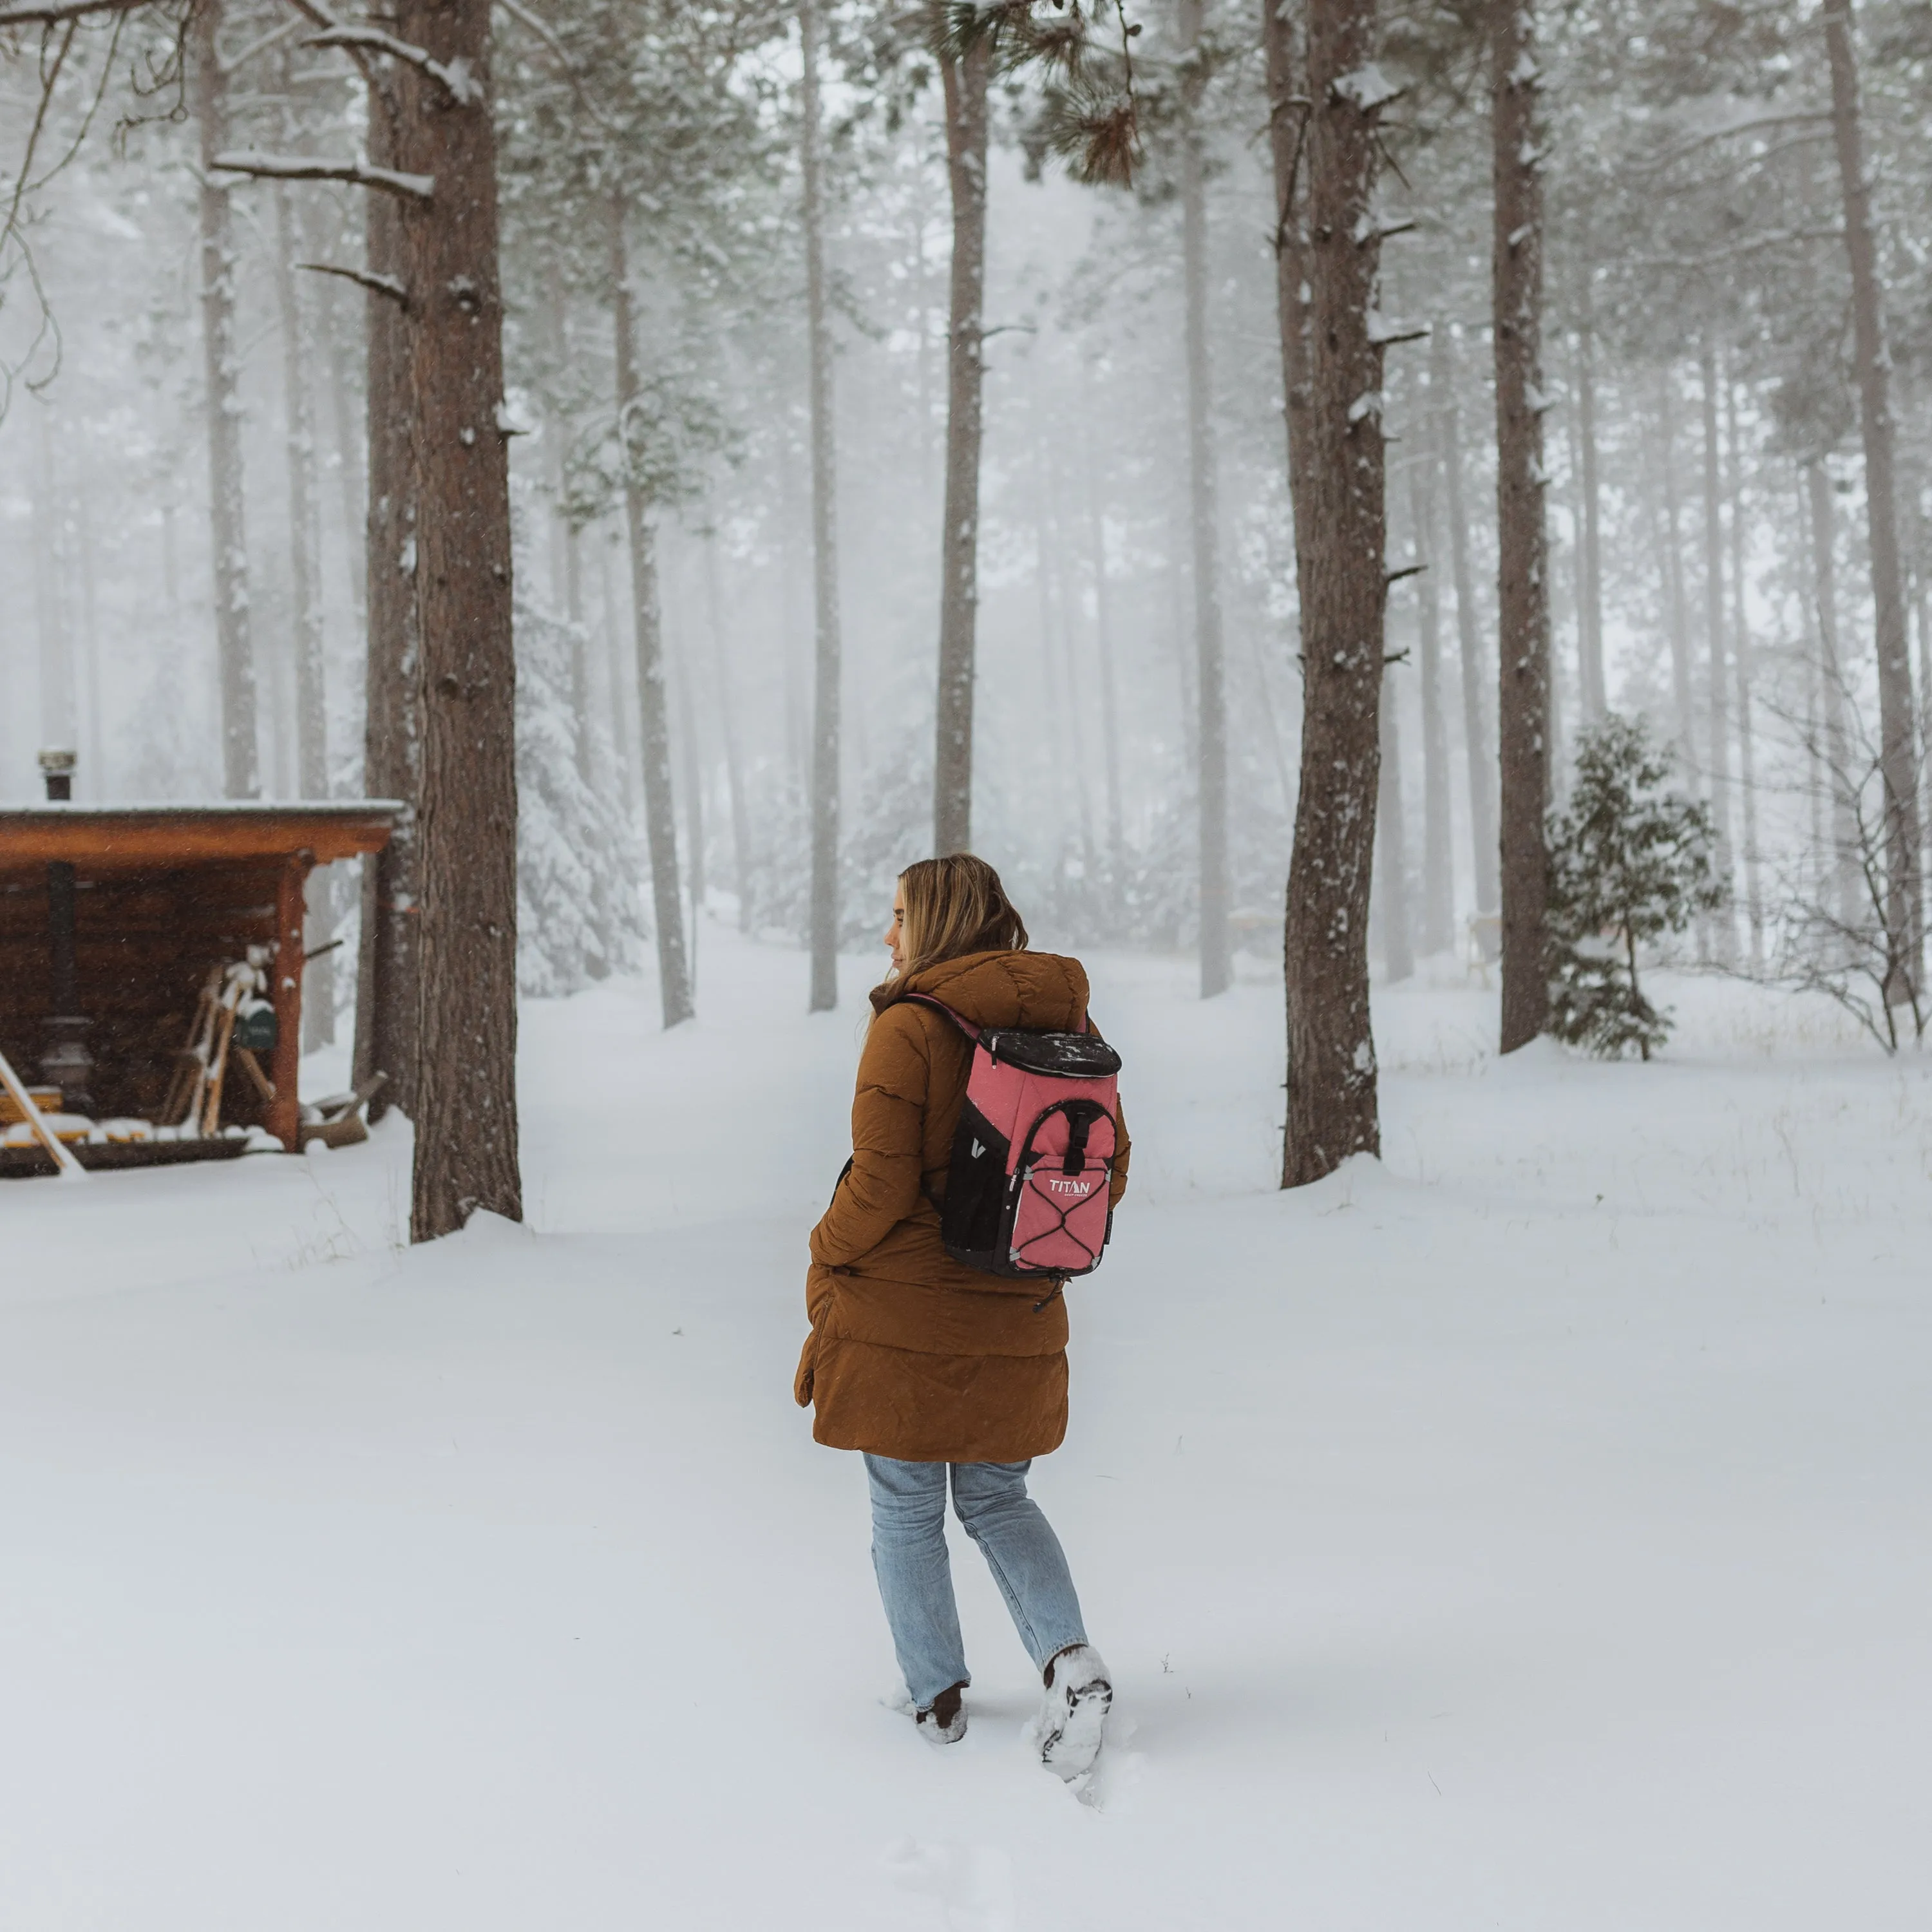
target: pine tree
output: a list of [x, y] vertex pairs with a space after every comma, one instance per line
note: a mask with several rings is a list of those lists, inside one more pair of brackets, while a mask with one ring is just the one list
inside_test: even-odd
[[577, 754], [580, 725], [573, 694], [572, 662], [582, 644], [578, 627], [520, 596], [516, 604], [516, 752], [519, 806], [518, 851], [518, 981], [524, 995], [552, 997], [571, 993], [614, 972], [636, 970], [643, 935], [635, 886], [640, 860], [627, 824], [581, 773]]
[[1578, 734], [1574, 778], [1567, 809], [1550, 816], [1548, 830], [1550, 1030], [1558, 1038], [1606, 1058], [1618, 1058], [1634, 1045], [1646, 1061], [1669, 1036], [1671, 1016], [1645, 998], [1639, 980], [1638, 949], [1670, 933], [1682, 933], [1696, 916], [1723, 904], [1726, 892], [1714, 872], [1714, 826], [1709, 806], [1665, 790], [1674, 763], [1670, 748], [1654, 745], [1643, 722], [1612, 713]]

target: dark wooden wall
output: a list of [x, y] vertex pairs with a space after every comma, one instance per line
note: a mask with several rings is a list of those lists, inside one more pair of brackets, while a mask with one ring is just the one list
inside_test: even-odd
[[[96, 1118], [131, 1115], [153, 1120], [169, 1086], [176, 1054], [187, 1042], [200, 991], [212, 967], [242, 959], [248, 946], [275, 940], [278, 865], [259, 862], [169, 872], [78, 872], [76, 959], [80, 1009], [92, 1022], [88, 1042], [95, 1063], [92, 1083]], [[50, 983], [46, 868], [0, 872], [0, 1047], [24, 1080], [38, 1080]], [[224, 1124], [263, 1124], [266, 1108], [241, 1069], [231, 1066], [221, 1108]]]

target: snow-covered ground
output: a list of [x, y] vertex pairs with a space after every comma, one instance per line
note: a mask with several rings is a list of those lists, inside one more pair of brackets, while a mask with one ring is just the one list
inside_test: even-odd
[[791, 1406], [805, 1232], [837, 1172], [868, 962], [848, 965], [842, 1012], [807, 1019], [800, 960], [706, 930], [700, 1022], [665, 1038], [643, 984], [526, 1008], [521, 1070], [530, 1229], [492, 1222], [422, 1252], [406, 1249], [407, 1130], [340, 1154], [0, 1190], [0, 1924], [11, 1932], [600, 1932], [601, 1928], [1202, 1930], [1920, 1928], [1932, 1790], [1932, 1069], [1862, 1046], [1831, 1013], [1702, 981], [1678, 983], [1679, 1042], [1654, 1066], [1491, 1055], [1494, 997], [1452, 969], [1378, 999], [1387, 1156], [1291, 1196], [1273, 1190], [1282, 1058], [1279, 990], [1261, 970], [1204, 1006], [1184, 961], [1093, 961], [1096, 1014], [1125, 1054], [1136, 1175], [1106, 1269], [1075, 1291], [1072, 1436], [1036, 1473], [1120, 1688], [1119, 1733], [1090, 1807], [1025, 1760], [1033, 1679], [976, 1555], [956, 1558], [976, 1680], [967, 1742], [936, 1753], [880, 1701], [895, 1679], [869, 1570], [862, 1474]]

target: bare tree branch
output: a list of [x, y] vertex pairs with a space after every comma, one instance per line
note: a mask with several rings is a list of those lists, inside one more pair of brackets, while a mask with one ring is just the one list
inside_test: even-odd
[[70, 52], [77, 28], [70, 22], [44, 79], [34, 117], [3, 224], [0, 224], [0, 247], [16, 234], [20, 210], [32, 181], [33, 164], [60, 73]]
[[[322, 0], [286, 0], [294, 11], [323, 30], [332, 30], [345, 25]], [[380, 90], [394, 111], [391, 90], [364, 50], [352, 44], [345, 46], [343, 50], [370, 86]]]
[[1648, 160], [1635, 164], [1636, 170], [1646, 172], [1659, 171], [1706, 147], [1738, 135], [1773, 128], [1831, 121], [1829, 109], [1816, 111], [1755, 117], [1690, 138]]
[[[43, 52], [40, 94], [34, 117], [0, 231], [0, 286], [3, 286], [10, 244], [22, 260], [40, 310], [40, 323], [22, 360], [0, 367], [0, 417], [10, 403], [16, 375], [28, 370], [53, 322], [44, 290], [20, 218], [26, 196], [32, 185], [33, 165], [58, 79], [79, 31], [76, 22], [66, 22], [50, 65]], [[59, 337], [55, 328], [57, 370]], [[46, 31], [45, 39], [54, 38], [50, 28]]]
[[289, 20], [262, 34], [234, 56], [220, 62], [222, 73], [230, 75], [262, 53], [273, 48], [298, 29], [302, 22], [298, 20]]
[[1767, 249], [1791, 244], [1819, 241], [1843, 242], [1845, 234], [1841, 226], [1774, 231], [1692, 255], [1625, 257], [1626, 266], [1638, 268], [1702, 271], [1723, 262]]
[[0, 28], [22, 25], [50, 25], [75, 20], [93, 14], [130, 12], [152, 3], [152, 0], [50, 0], [50, 4], [0, 9]]
[[446, 64], [434, 58], [427, 51], [376, 28], [359, 24], [346, 23], [332, 26], [307, 39], [306, 44], [320, 46], [356, 47], [385, 54], [418, 68], [437, 81], [458, 106], [471, 106], [482, 98], [482, 88], [462, 58]]
[[344, 161], [314, 157], [276, 155], [250, 151], [236, 151], [214, 157], [212, 165], [219, 170], [270, 179], [340, 181], [406, 198], [428, 200], [434, 194], [434, 176], [400, 172], [374, 166], [360, 158]]
[[304, 261], [295, 265], [299, 269], [339, 277], [356, 283], [372, 292], [382, 295], [406, 308], [408, 301], [407, 287], [397, 278], [349, 266]]

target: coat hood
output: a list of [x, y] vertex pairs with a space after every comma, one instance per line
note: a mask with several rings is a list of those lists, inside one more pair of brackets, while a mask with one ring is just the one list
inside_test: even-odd
[[875, 1010], [881, 1011], [912, 993], [927, 994], [980, 1027], [1076, 1031], [1084, 1026], [1089, 991], [1087, 975], [1077, 959], [1033, 951], [995, 951], [965, 956], [934, 964], [904, 980], [890, 982], [870, 995]]

